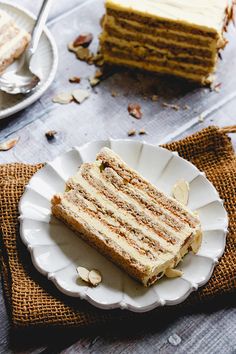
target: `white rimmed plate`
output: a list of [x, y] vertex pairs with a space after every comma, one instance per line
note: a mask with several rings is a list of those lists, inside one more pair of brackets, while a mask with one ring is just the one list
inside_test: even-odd
[[[205, 284], [210, 278], [216, 263], [224, 252], [228, 222], [227, 215], [223, 203], [214, 187], [200, 171], [193, 165], [180, 157], [175, 153], [154, 145], [126, 140], [109, 140], [92, 142], [80, 147], [76, 147], [49, 163], [32, 177], [22, 197], [19, 205], [20, 217], [20, 236], [30, 252], [34, 264], [37, 269], [55, 284], [57, 288], [67, 295], [81, 298], [102, 309], [112, 309], [117, 308], [126, 309], [137, 312], [145, 312], [161, 305], [175, 305], [185, 300], [192, 291]], [[183, 274], [180, 278], [172, 279], [164, 278], [150, 288], [145, 288], [134, 280], [88, 245], [63, 224], [51, 216], [50, 199], [55, 193], [64, 191], [65, 181], [76, 172], [79, 166], [84, 162], [94, 161], [97, 153], [104, 146], [109, 147], [120, 155], [125, 161], [158, 187], [170, 195], [172, 187], [177, 180], [184, 179], [190, 183], [189, 207], [199, 213], [203, 230], [203, 240], [200, 250], [196, 255], [190, 253], [186, 256], [178, 267], [183, 270]], [[103, 277], [102, 283], [97, 288], [91, 288], [79, 281], [76, 269], [79, 265], [90, 269], [94, 268], [99, 269]]]
[[[39, 45], [31, 63], [33, 71], [40, 77], [41, 83], [31, 94], [25, 95], [11, 95], [0, 91], [0, 119], [7, 117], [27, 107], [39, 99], [51, 84], [55, 76], [58, 63], [58, 56], [56, 43], [49, 30], [46, 27], [40, 39]], [[18, 25], [28, 31], [31, 32], [36, 17], [33, 14], [17, 5], [13, 5], [3, 1], [0, 4], [0, 9], [5, 11], [12, 16]], [[17, 59], [7, 70], [15, 69], [18, 65]]]

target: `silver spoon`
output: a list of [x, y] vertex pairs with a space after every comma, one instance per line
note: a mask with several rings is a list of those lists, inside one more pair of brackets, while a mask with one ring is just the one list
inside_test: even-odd
[[27, 48], [19, 60], [19, 65], [17, 70], [12, 71], [8, 71], [4, 73], [0, 77], [0, 90], [4, 91], [10, 94], [18, 94], [20, 93], [25, 94], [29, 93], [35, 89], [40, 83], [40, 79], [37, 75], [32, 72], [30, 64], [32, 58], [37, 49], [39, 41], [45, 25], [49, 12], [51, 6], [52, 0], [44, 0], [40, 10], [32, 32], [31, 40]]

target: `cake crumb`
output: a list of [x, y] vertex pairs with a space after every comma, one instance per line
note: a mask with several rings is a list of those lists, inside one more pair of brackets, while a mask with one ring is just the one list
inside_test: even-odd
[[141, 130], [140, 128], [139, 135], [146, 135], [147, 133], [145, 129], [143, 127]]
[[190, 106], [186, 104], [186, 105], [183, 106], [184, 111], [185, 110], [189, 110], [190, 108]]
[[159, 98], [157, 95], [152, 95], [151, 99], [153, 102], [157, 102]]
[[134, 129], [130, 129], [127, 134], [129, 135], [127, 136], [135, 136], [136, 134], [136, 130]]
[[45, 138], [46, 137], [48, 141], [52, 140], [56, 137], [54, 136], [58, 133], [54, 130], [49, 130], [51, 131], [47, 131], [45, 134]]
[[222, 83], [218, 83], [212, 87], [212, 91], [214, 91], [218, 93], [219, 93], [222, 85]]
[[169, 104], [165, 102], [163, 102], [162, 105], [164, 107], [172, 109], [178, 111], [180, 109], [179, 105], [173, 104]]
[[200, 114], [198, 118], [198, 120], [200, 123], [204, 122], [204, 118], [202, 114]]
[[117, 97], [118, 95], [118, 93], [116, 91], [112, 90], [111, 93], [112, 98], [113, 97]]
[[96, 70], [94, 77], [98, 79], [103, 77], [104, 72], [102, 72], [104, 71], [100, 68]]
[[70, 83], [80, 83], [81, 82], [81, 78], [78, 76], [72, 76], [74, 77], [70, 77], [69, 80]]

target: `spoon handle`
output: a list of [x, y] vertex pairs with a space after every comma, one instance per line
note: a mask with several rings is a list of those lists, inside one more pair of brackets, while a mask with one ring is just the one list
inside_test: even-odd
[[51, 6], [53, 0], [44, 0], [41, 7], [31, 35], [31, 39], [29, 47], [27, 49], [27, 55], [28, 63], [35, 52], [38, 46], [39, 41], [45, 25]]

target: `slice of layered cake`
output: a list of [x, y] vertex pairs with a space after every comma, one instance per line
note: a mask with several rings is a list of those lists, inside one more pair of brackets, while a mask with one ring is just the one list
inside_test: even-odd
[[30, 34], [25, 30], [18, 27], [11, 16], [10, 16], [4, 11], [0, 10], [0, 74], [16, 59], [23, 53], [27, 46], [30, 40]]
[[52, 213], [80, 235], [83, 239], [136, 279], [146, 286], [150, 286], [164, 275], [171, 276], [179, 275], [177, 270], [172, 270], [189, 250], [197, 251], [201, 243], [201, 229], [200, 222], [197, 216], [175, 200], [165, 195], [122, 161], [114, 152], [107, 148], [103, 148], [98, 155], [95, 162], [82, 164], [77, 174], [68, 181], [66, 191], [62, 194], [55, 195], [52, 199]]
[[139, 68], [154, 72], [173, 75], [191, 80], [201, 84], [207, 84], [211, 82], [216, 66], [219, 50], [224, 48], [226, 44], [223, 34], [232, 15], [232, 7], [228, 5], [228, 0], [200, 0], [196, 1], [184, 0], [106, 0], [106, 14], [103, 23], [103, 32], [100, 37], [100, 46], [105, 62]]

